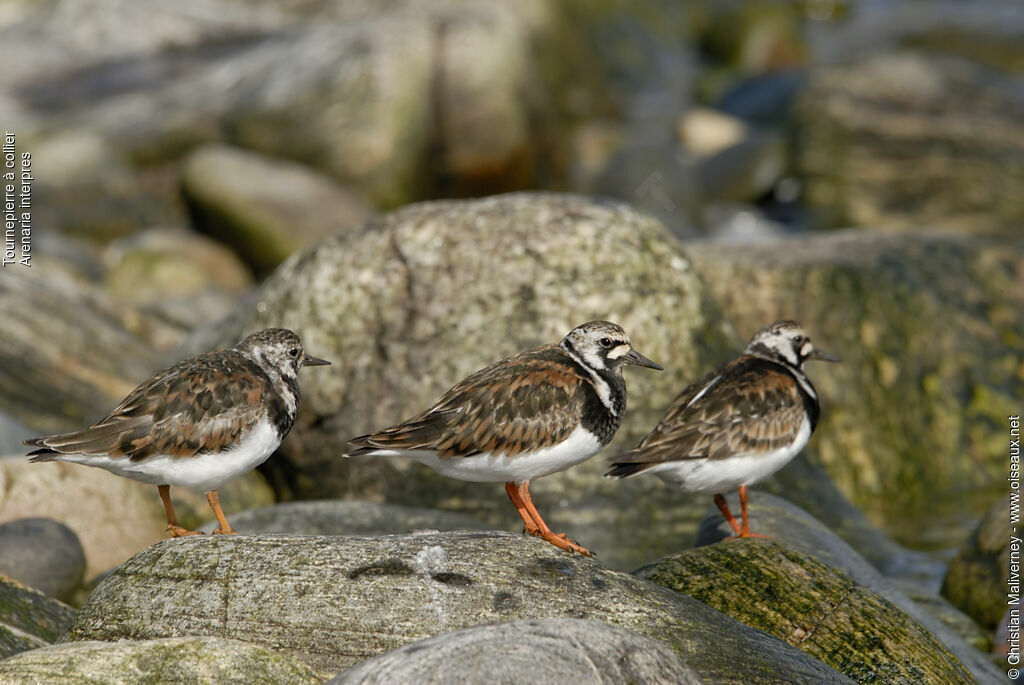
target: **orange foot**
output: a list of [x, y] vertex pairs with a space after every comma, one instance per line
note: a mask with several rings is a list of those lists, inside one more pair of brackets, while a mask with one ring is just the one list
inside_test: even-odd
[[747, 530], [745, 531], [741, 530], [737, 535], [728, 536], [723, 539], [725, 541], [743, 538], [749, 538], [772, 539], [771, 536], [755, 533], [751, 531]]
[[226, 530], [219, 527], [212, 531], [212, 534], [217, 535], [237, 535], [237, 532], [228, 526]]
[[564, 534], [556, 534], [549, 530], [547, 531], [539, 531], [533, 534], [558, 547], [567, 551], [578, 553], [585, 556], [591, 557], [595, 555], [588, 549], [581, 546], [569, 538]]
[[177, 524], [169, 524], [166, 530], [173, 538], [195, 535], [202, 535], [203, 533], [199, 531], [192, 531], [182, 527]]

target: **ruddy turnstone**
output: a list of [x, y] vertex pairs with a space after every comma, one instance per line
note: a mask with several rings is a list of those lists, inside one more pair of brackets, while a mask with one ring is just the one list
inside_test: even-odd
[[[813, 359], [836, 362], [840, 359], [816, 349], [800, 325], [792, 321], [778, 321], [757, 331], [742, 355], [681, 391], [660, 423], [632, 450], [614, 457], [606, 477], [619, 478], [650, 472], [688, 492], [710, 493], [738, 537], [762, 537], [749, 530], [747, 510], [747, 487], [779, 470], [806, 445], [819, 417], [820, 405], [815, 389], [802, 369], [805, 361]], [[738, 488], [742, 510], [742, 526], [734, 519], [721, 493]]]
[[458, 383], [425, 411], [394, 427], [352, 439], [353, 455], [407, 456], [451, 478], [476, 482], [505, 482], [505, 490], [525, 523], [526, 530], [563, 549], [590, 556], [590, 552], [563, 535], [553, 533], [536, 510], [529, 492], [529, 480], [562, 471], [589, 458], [611, 440], [622, 420], [626, 405], [626, 388], [621, 369], [626, 363], [661, 370], [661, 366], [635, 351], [626, 332], [618, 325], [604, 321], [592, 321], [573, 328], [558, 344], [543, 345], [488, 366]]
[[267, 460], [293, 425], [299, 403], [298, 368], [330, 364], [304, 353], [299, 337], [289, 329], [271, 328], [252, 333], [233, 348], [192, 357], [161, 371], [130, 393], [108, 416], [83, 431], [28, 439], [24, 444], [39, 448], [29, 454], [31, 462], [64, 461], [102, 468], [115, 474], [158, 486], [168, 519], [168, 530], [173, 537], [198, 534], [179, 526], [168, 492], [171, 484], [204, 491], [219, 524], [215, 534], [234, 534], [221, 509], [216, 489]]

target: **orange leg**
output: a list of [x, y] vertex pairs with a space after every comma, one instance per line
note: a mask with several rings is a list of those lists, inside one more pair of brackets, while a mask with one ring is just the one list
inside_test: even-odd
[[741, 504], [742, 528], [739, 533], [739, 537], [769, 538], [769, 536], [754, 533], [750, 531], [748, 521], [747, 498], [748, 494], [746, 485], [741, 485], [739, 489], [739, 496]]
[[212, 490], [206, 493], [208, 502], [218, 521], [219, 527], [213, 531], [213, 534], [233, 535], [238, 533], [233, 530], [223, 514], [219, 501], [219, 496], [216, 490]]
[[171, 500], [169, 494], [169, 485], [158, 485], [158, 491], [163, 502], [168, 520], [168, 525], [166, 530], [170, 533], [172, 537], [177, 537], [203, 534], [200, 532], [187, 530], [178, 524]]
[[747, 485], [742, 485], [739, 489], [739, 494], [741, 506], [742, 527], [736, 520], [731, 513], [723, 496], [719, 494], [714, 495], [715, 502], [736, 534], [725, 538], [725, 540], [729, 540], [739, 538], [767, 538], [767, 536], [751, 532], [749, 528], [747, 504]]
[[506, 482], [505, 489], [507, 494], [514, 505], [525, 524], [526, 532], [531, 535], [536, 535], [540, 534], [540, 528], [534, 520], [527, 509], [525, 504], [520, 496], [517, 488], [514, 482]]
[[721, 494], [714, 494], [714, 501], [727, 521], [736, 533], [736, 536], [731, 536], [727, 539], [742, 535], [740, 526], [729, 510], [726, 500]]
[[[531, 531], [528, 524], [527, 528], [529, 532], [562, 549], [588, 556], [593, 556], [592, 552], [576, 543], [563, 534], [555, 534], [543, 520], [532, 501], [529, 491], [529, 481], [525, 481], [516, 486], [516, 493], [524, 508], [535, 524], [537, 530]], [[506, 487], [506, 491], [509, 491], [510, 482]], [[527, 517], [523, 517], [525, 522]]]

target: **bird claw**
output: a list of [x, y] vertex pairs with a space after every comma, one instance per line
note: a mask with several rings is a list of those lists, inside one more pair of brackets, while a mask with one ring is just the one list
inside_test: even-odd
[[744, 538], [772, 539], [771, 536], [755, 533], [748, 530], [746, 531], [742, 531], [735, 535], [725, 537], [722, 541], [726, 541]]

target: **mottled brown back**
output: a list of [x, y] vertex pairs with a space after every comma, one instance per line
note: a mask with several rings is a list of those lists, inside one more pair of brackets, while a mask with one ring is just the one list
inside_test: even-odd
[[141, 460], [156, 453], [178, 457], [190, 457], [200, 452], [221, 450], [237, 442], [242, 434], [266, 416], [263, 400], [270, 382], [255, 363], [233, 350], [205, 354], [183, 361], [161, 372], [129, 394], [107, 417], [83, 431], [25, 440], [25, 444], [40, 448], [32, 453], [35, 461], [45, 461], [59, 454], [83, 453]]
[[[674, 401], [663, 419], [635, 448], [614, 458], [612, 476], [630, 475], [660, 463], [690, 459], [724, 459], [739, 453], [756, 454], [784, 447], [795, 439], [808, 408], [808, 401], [791, 372], [781, 365], [759, 357], [744, 355], [730, 362], [720, 369], [686, 388]], [[713, 382], [713, 386], [694, 401], [702, 389]], [[817, 412], [815, 404], [812, 425]]]
[[430, 408], [405, 422], [379, 432], [355, 438], [349, 442], [358, 448], [351, 455], [367, 454], [379, 449], [436, 451], [442, 458], [466, 457], [482, 453], [501, 454], [512, 457], [531, 450], [554, 445], [566, 439], [579, 423], [589, 404], [599, 402], [590, 380], [581, 377], [582, 369], [565, 354], [558, 345], [552, 344], [533, 349], [487, 367], [471, 375], [449, 390]]

